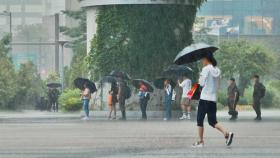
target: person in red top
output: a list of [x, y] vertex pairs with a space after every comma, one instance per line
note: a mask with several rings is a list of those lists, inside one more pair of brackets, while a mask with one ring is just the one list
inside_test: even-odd
[[139, 95], [138, 93], [139, 97], [140, 107], [142, 114], [142, 120], [147, 120], [146, 107], [147, 109], [148, 99], [148, 92], [147, 94], [148, 89], [147, 88], [143, 82], [140, 82], [139, 85]]
[[147, 88], [143, 82], [140, 82], [140, 84], [139, 88], [140, 86], [139, 90], [143, 92], [146, 92], [147, 90]]

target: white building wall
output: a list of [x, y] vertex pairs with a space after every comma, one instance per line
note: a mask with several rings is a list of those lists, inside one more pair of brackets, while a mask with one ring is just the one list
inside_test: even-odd
[[87, 10], [87, 51], [89, 54], [91, 47], [91, 42], [93, 38], [96, 33], [97, 29], [96, 18], [97, 13], [97, 9], [96, 7], [92, 7], [88, 9]]

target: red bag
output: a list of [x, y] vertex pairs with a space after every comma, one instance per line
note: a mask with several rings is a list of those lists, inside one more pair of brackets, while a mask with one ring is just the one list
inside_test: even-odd
[[187, 98], [190, 99], [195, 100], [199, 100], [200, 99], [201, 89], [200, 85], [197, 83], [195, 83], [192, 88], [187, 94]]

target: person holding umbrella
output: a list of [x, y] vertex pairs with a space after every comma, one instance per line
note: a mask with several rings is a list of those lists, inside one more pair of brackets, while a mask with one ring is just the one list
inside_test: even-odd
[[[112, 119], [115, 120], [116, 118], [116, 104], [118, 100], [117, 98], [118, 90], [117, 84], [116, 82], [112, 82], [111, 85], [111, 90], [109, 92], [108, 100], [110, 100], [109, 102], [110, 110], [108, 119]], [[114, 112], [113, 115], [114, 115], [112, 118], [112, 112]]]
[[48, 94], [50, 105], [49, 111], [50, 109], [50, 111], [53, 110], [54, 112], [58, 112], [58, 103], [59, 93], [58, 89], [54, 88], [49, 88]]
[[153, 86], [152, 85], [152, 84], [147, 81], [143, 79], [133, 79], [132, 82], [133, 86], [137, 88], [139, 91], [138, 95], [139, 97], [140, 108], [142, 113], [142, 120], [147, 120], [147, 116], [146, 111], [148, 103], [148, 102], [150, 99], [150, 93], [148, 92], [153, 92], [154, 90]]
[[187, 47], [177, 55], [174, 62], [177, 64], [184, 64], [196, 61], [202, 59], [203, 68], [201, 74], [200, 72], [199, 84], [202, 88], [198, 107], [197, 116], [197, 122], [199, 139], [200, 140], [191, 145], [195, 148], [204, 147], [204, 119], [207, 113], [208, 121], [209, 125], [221, 132], [224, 136], [226, 140], [226, 145], [229, 146], [232, 144], [234, 134], [225, 130], [223, 126], [218, 123], [216, 114], [217, 112], [217, 94], [219, 86], [219, 82], [221, 73], [220, 69], [217, 66], [217, 62], [212, 54], [219, 48], [202, 43], [192, 44], [191, 46]]
[[60, 93], [58, 89], [57, 88], [61, 87], [61, 84], [59, 83], [49, 83], [47, 84], [48, 90], [48, 94], [49, 102], [50, 106], [47, 108], [49, 111], [53, 110], [54, 112], [58, 112], [58, 100]]
[[78, 78], [75, 79], [74, 82], [75, 87], [79, 88], [81, 91], [81, 99], [83, 103], [83, 109], [85, 113], [85, 118], [84, 116], [83, 120], [89, 120], [89, 103], [91, 98], [91, 94], [97, 91], [97, 89], [95, 83], [92, 82], [88, 79], [78, 77]]
[[164, 101], [165, 109], [165, 114], [164, 121], [170, 120], [172, 116], [172, 98], [173, 90], [169, 79], [166, 79], [164, 83], [165, 97], [165, 103]]
[[119, 104], [120, 109], [122, 114], [122, 116], [121, 120], [126, 120], [126, 111], [125, 102], [126, 100], [125, 95], [126, 85], [127, 83], [123, 80], [124, 79], [119, 77], [118, 80], [118, 92], [117, 96]]
[[183, 80], [181, 83], [178, 79], [178, 84], [183, 90], [181, 101], [182, 116], [178, 119], [182, 120], [186, 119], [190, 120], [191, 118], [191, 112], [190, 99], [187, 98], [187, 93], [191, 90], [192, 84], [191, 80], [187, 77], [187, 74], [184, 74], [183, 76]]
[[205, 57], [202, 59], [203, 67], [201, 74], [200, 73], [199, 83], [202, 88], [197, 115], [197, 122], [199, 138], [199, 141], [193, 144], [192, 147], [203, 147], [204, 145], [204, 128], [203, 124], [205, 116], [207, 113], [208, 121], [209, 125], [221, 132], [224, 136], [226, 140], [226, 146], [230, 146], [232, 142], [234, 133], [226, 131], [223, 126], [220, 125], [217, 121], [217, 115], [216, 117], [217, 109], [217, 94], [219, 86], [219, 80], [221, 72], [216, 66], [217, 66], [217, 62], [214, 57], [212, 53], [207, 53]]
[[91, 94], [90, 90], [88, 86], [88, 83], [84, 83], [84, 88], [81, 93], [81, 97], [83, 104], [83, 109], [85, 113], [85, 118], [84, 116], [83, 120], [89, 120], [89, 104], [91, 96]]

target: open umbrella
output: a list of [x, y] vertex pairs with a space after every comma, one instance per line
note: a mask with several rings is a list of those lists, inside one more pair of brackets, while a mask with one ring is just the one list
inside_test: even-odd
[[166, 76], [181, 76], [185, 74], [192, 74], [193, 70], [189, 67], [185, 65], [170, 65], [168, 68], [163, 71], [163, 75]]
[[167, 79], [171, 80], [170, 81], [170, 83], [173, 89], [176, 85], [176, 83], [170, 79], [169, 78], [161, 77], [162, 78], [157, 78], [156, 81], [155, 79], [153, 83], [156, 88], [160, 89], [164, 89], [164, 81]]
[[49, 83], [48, 82], [47, 87], [52, 88], [58, 88], [62, 86], [60, 83]]
[[147, 87], [147, 91], [152, 92], [154, 91], [154, 89], [151, 83], [143, 79], [133, 79], [132, 82], [133, 86], [137, 88], [137, 89], [141, 88], [139, 86], [141, 82]]
[[89, 89], [90, 89], [90, 92], [93, 93], [97, 91], [96, 85], [91, 81], [87, 79], [83, 78], [76, 78], [74, 81], [74, 85], [78, 88], [82, 90], [84, 89], [84, 84], [87, 84]]
[[115, 70], [111, 72], [110, 75], [111, 76], [118, 77], [116, 78], [121, 78], [125, 80], [130, 80], [131, 78], [128, 73], [121, 71], [119, 71]]
[[117, 81], [116, 77], [109, 75], [108, 76], [104, 76], [101, 81], [103, 82], [116, 83]]
[[174, 61], [175, 64], [180, 65], [189, 63], [197, 61], [201, 59], [208, 53], [214, 53], [218, 48], [214, 46], [211, 46], [207, 44], [203, 43], [196, 43], [198, 44], [193, 44], [185, 48], [180, 52], [179, 53], [176, 57]]

